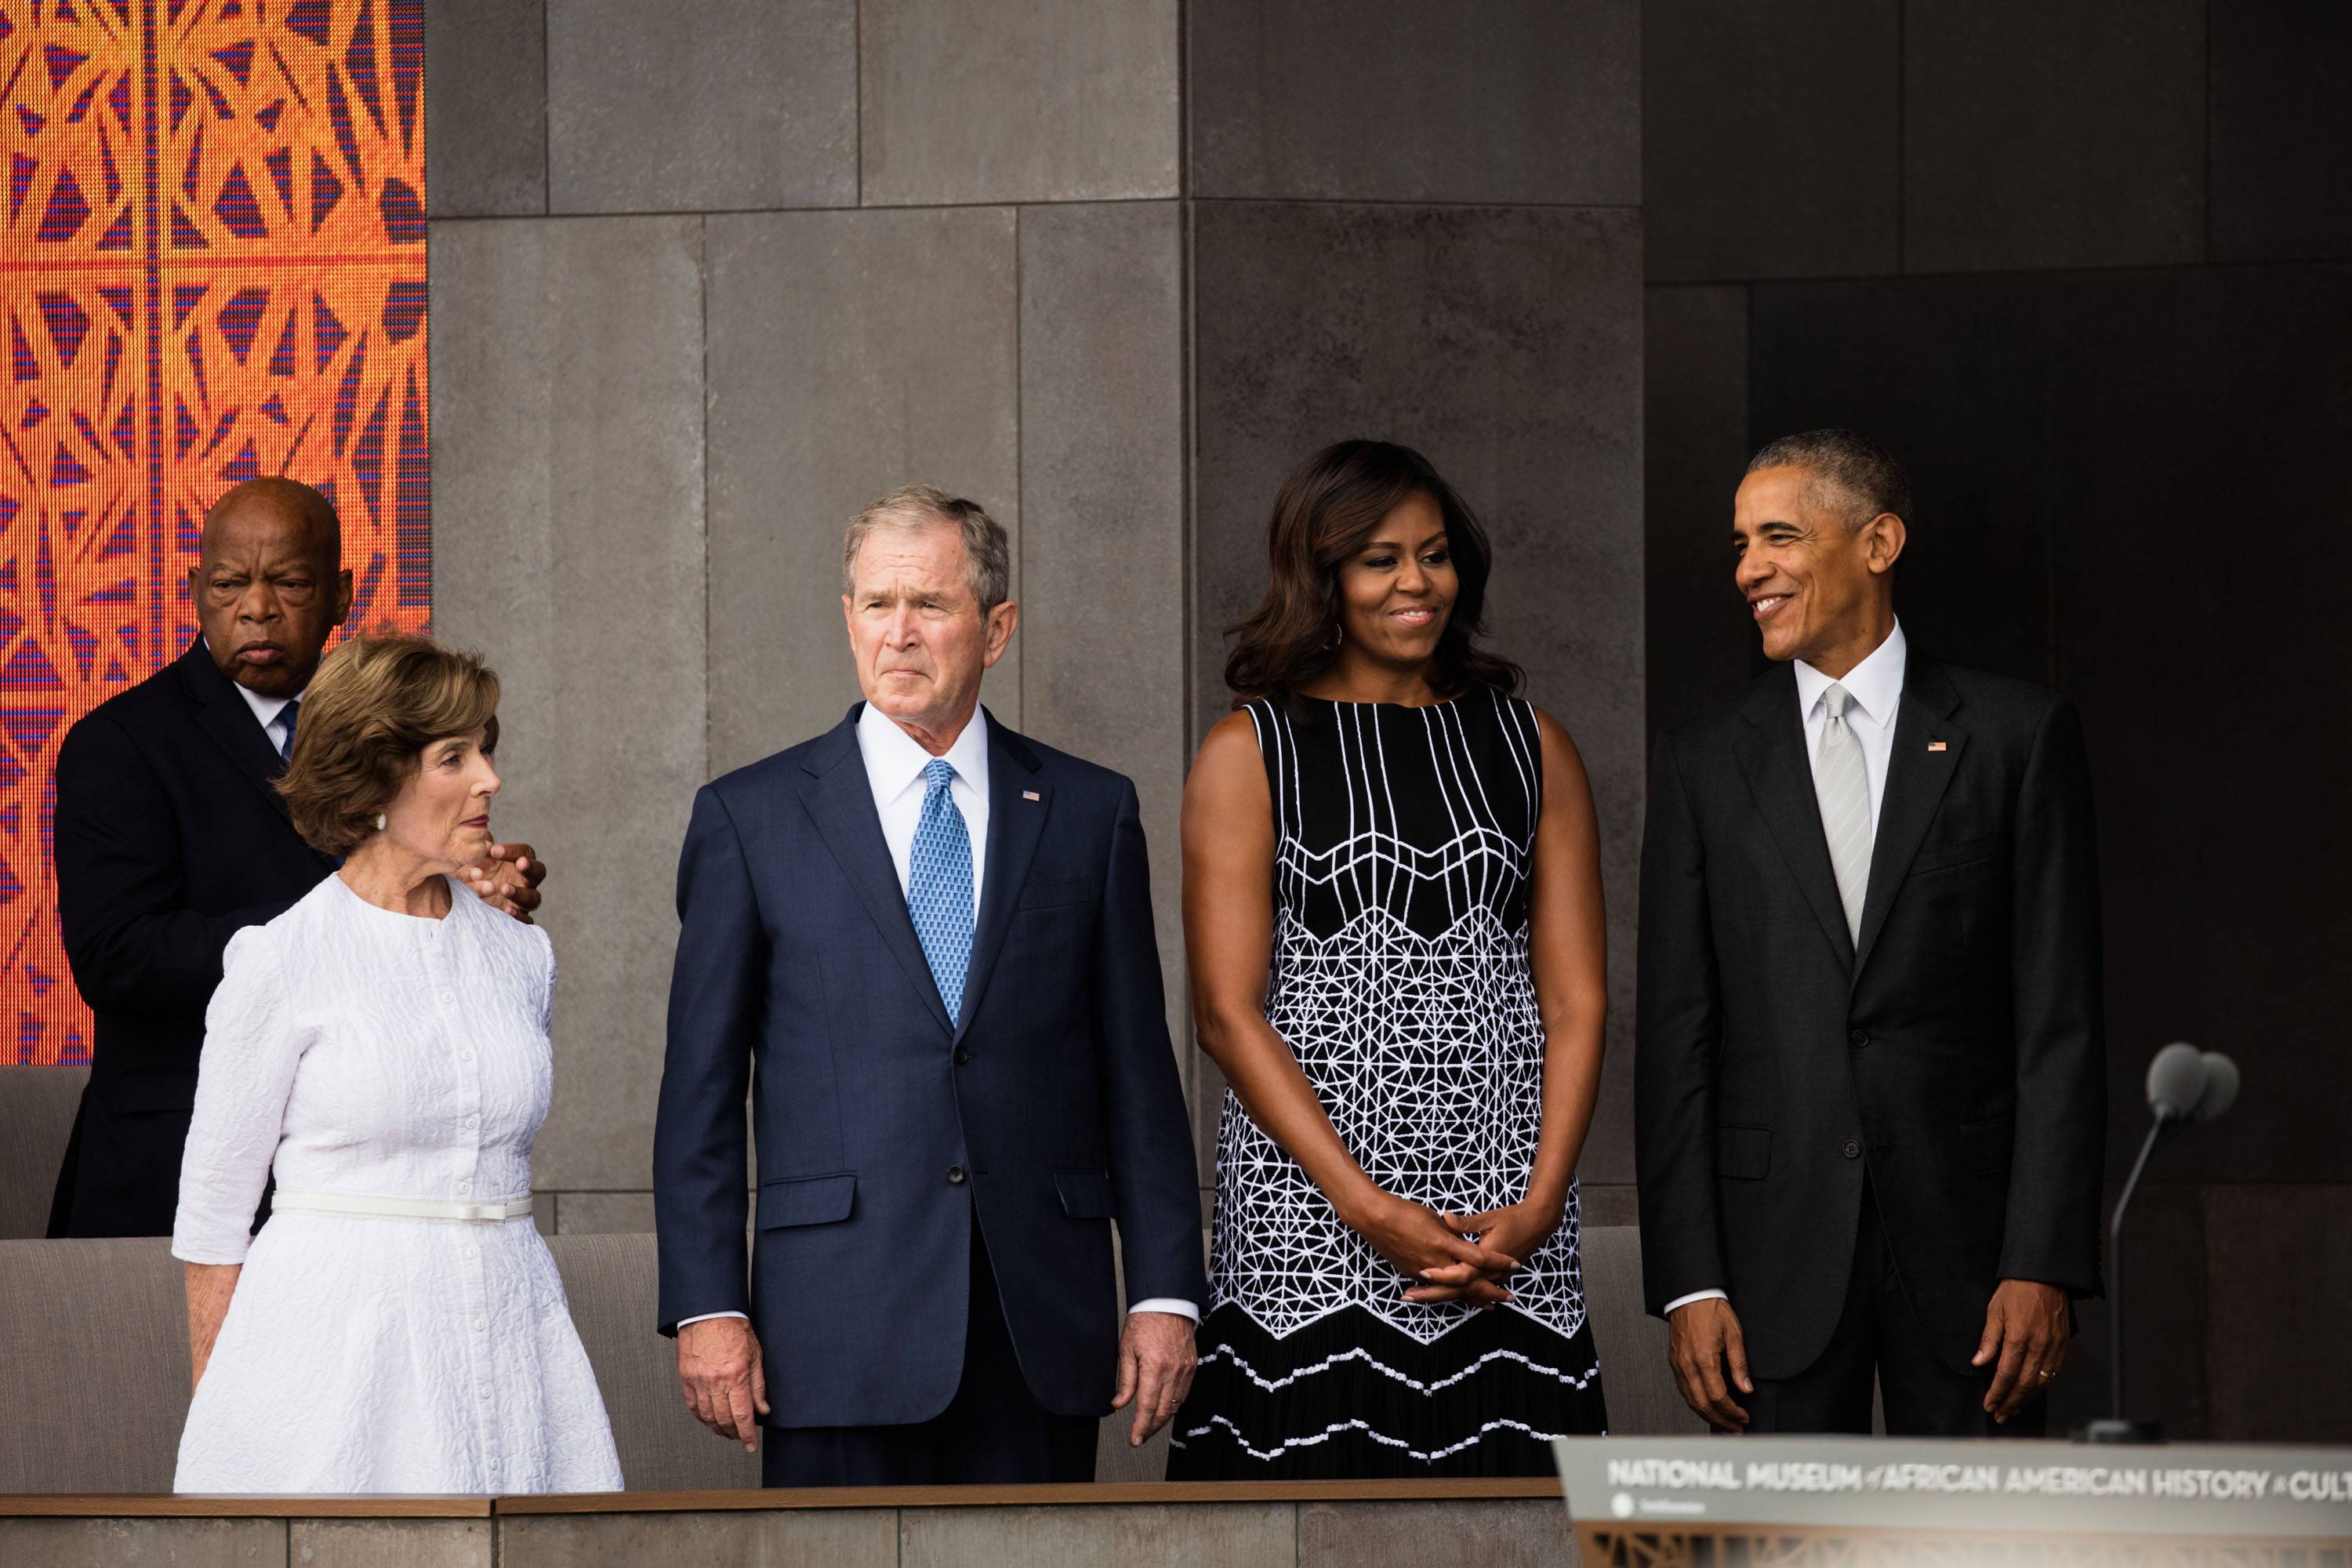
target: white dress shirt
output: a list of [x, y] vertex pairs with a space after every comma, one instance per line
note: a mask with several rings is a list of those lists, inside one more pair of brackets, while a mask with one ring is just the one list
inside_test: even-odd
[[[879, 821], [903, 896], [909, 889], [911, 852], [928, 788], [924, 773], [933, 756], [887, 716], [867, 702], [857, 721], [856, 737]], [[973, 858], [972, 889], [975, 931], [984, 874], [989, 812], [989, 769], [986, 715], [978, 708], [943, 757], [956, 771], [949, 785], [950, 798], [964, 820]], [[1175, 1299], [1150, 1299], [1132, 1304], [1129, 1312], [1155, 1311], [1182, 1316], [1199, 1322], [1198, 1304]], [[679, 1320], [678, 1328], [709, 1317], [744, 1317], [744, 1313], [730, 1311]]]
[[1816, 766], [1827, 720], [1826, 692], [1832, 684], [1842, 685], [1851, 699], [1846, 719], [1864, 755], [1868, 786], [1871, 832], [1874, 842], [1907, 662], [1906, 641], [1897, 620], [1885, 641], [1843, 678], [1832, 678], [1801, 660], [1794, 667], [1809, 762]]
[[[1843, 678], [1832, 678], [1802, 660], [1795, 661], [1794, 669], [1809, 763], [1816, 767], [1827, 718], [1826, 692], [1832, 684], [1843, 686], [1851, 699], [1846, 713], [1849, 727], [1861, 747], [1866, 771], [1872, 837], [1874, 843], [1907, 664], [1907, 645], [1898, 620], [1885, 641]], [[1666, 1304], [1665, 1314], [1701, 1300], [1727, 1299], [1723, 1289], [1708, 1289], [1682, 1296]]]
[[294, 699], [280, 697], [264, 697], [232, 680], [233, 687], [260, 723], [273, 750], [285, 754], [287, 736], [283, 717], [285, 710]]
[[[934, 756], [870, 702], [863, 708], [856, 734], [878, 816], [902, 895], [909, 891], [911, 851], [928, 787], [923, 774]], [[964, 819], [972, 858], [972, 891], [975, 928], [983, 882], [989, 812], [989, 768], [986, 714], [978, 708], [943, 757], [956, 771], [950, 785], [950, 799]]]

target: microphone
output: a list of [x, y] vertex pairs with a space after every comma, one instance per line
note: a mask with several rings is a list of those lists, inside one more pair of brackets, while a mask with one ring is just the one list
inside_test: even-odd
[[2108, 1254], [2111, 1271], [2108, 1294], [2112, 1350], [2110, 1374], [2111, 1415], [2087, 1423], [2074, 1435], [2076, 1441], [2108, 1443], [2156, 1443], [2163, 1440], [2159, 1425], [2125, 1417], [2123, 1392], [2123, 1267], [2120, 1243], [2126, 1207], [2158, 1142], [2193, 1124], [2216, 1121], [2235, 1104], [2242, 1082], [2239, 1069], [2231, 1057], [2177, 1041], [2160, 1049], [2148, 1065], [2145, 1093], [2152, 1113], [2152, 1123], [2120, 1194], [2110, 1224]]
[[2206, 1074], [2205, 1089], [2195, 1109], [2195, 1120], [2206, 1123], [2217, 1120], [2233, 1105], [2240, 1090], [2242, 1081], [2239, 1068], [2231, 1058], [2218, 1052], [2205, 1052], [2202, 1058]]
[[2204, 1054], [2192, 1045], [2175, 1041], [2159, 1051], [2150, 1062], [2147, 1075], [2147, 1100], [2159, 1125], [2189, 1121], [2208, 1086]]

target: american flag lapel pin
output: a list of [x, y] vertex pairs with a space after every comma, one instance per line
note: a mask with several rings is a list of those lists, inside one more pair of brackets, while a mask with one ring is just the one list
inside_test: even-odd
[[[1034, 802], [1040, 801], [1041, 797], [1039, 792], [1024, 790], [1021, 797], [1026, 801]], [[1940, 742], [1937, 747], [1940, 749]]]
[[1927, 750], [1931, 752], [1944, 752], [1948, 749], [1946, 742], [1938, 740], [1929, 742]]

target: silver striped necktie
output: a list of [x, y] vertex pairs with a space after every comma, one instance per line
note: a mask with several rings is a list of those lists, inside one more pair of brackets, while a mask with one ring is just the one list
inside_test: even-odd
[[1858, 944], [1868, 880], [1873, 842], [1866, 766], [1860, 743], [1845, 719], [1853, 697], [1842, 685], [1832, 684], [1825, 694], [1827, 715], [1813, 770], [1822, 822], [1851, 938]]

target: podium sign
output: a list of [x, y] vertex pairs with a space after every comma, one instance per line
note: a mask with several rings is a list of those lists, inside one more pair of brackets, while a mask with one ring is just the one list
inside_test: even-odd
[[2043, 1441], [1746, 1436], [1664, 1438], [1564, 1438], [1554, 1443], [1558, 1468], [1589, 1568], [1674, 1568], [1675, 1564], [1775, 1563], [1780, 1568], [1851, 1568], [1951, 1555], [2075, 1564], [2226, 1562], [2244, 1567], [2352, 1568], [2352, 1449], [2222, 1445], [2108, 1447]]

